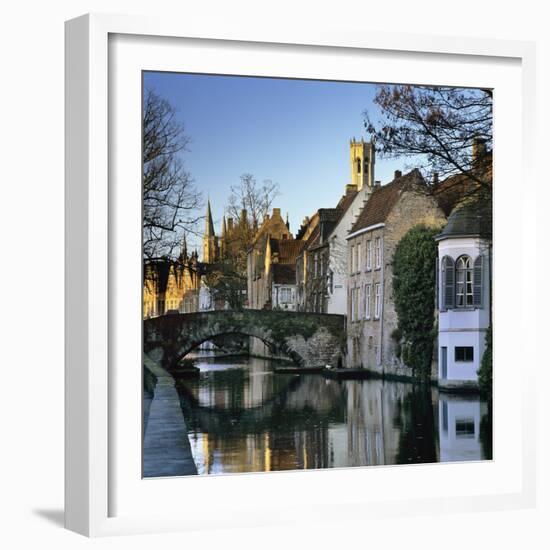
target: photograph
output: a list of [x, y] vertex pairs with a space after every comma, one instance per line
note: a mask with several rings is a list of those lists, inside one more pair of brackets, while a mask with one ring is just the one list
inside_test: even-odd
[[150, 478], [493, 460], [492, 370], [493, 89], [465, 87], [151, 71], [142, 71], [142, 348], [142, 476]]

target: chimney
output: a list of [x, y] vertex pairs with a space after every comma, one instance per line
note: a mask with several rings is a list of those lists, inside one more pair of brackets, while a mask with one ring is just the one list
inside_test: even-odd
[[227, 225], [228, 231], [231, 231], [233, 228], [233, 218], [229, 217], [228, 217], [227, 221]]
[[481, 160], [487, 152], [486, 140], [476, 136], [473, 140], [472, 149], [472, 161], [474, 164]]
[[374, 185], [376, 187], [380, 187], [381, 183], [381, 181], [379, 180], [375, 180]]
[[433, 172], [433, 178], [432, 182], [434, 186], [439, 184], [439, 176], [438, 172]]
[[394, 179], [398, 179], [398, 178], [402, 177], [402, 173], [401, 170], [395, 170], [394, 175]]
[[281, 212], [280, 208], [273, 208], [273, 212], [272, 216], [274, 217], [276, 216], [281, 217]]

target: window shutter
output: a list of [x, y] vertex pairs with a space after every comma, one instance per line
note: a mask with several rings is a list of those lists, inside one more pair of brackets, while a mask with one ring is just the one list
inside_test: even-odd
[[476, 258], [474, 265], [474, 271], [473, 278], [474, 282], [473, 289], [473, 301], [474, 307], [482, 308], [483, 304], [483, 294], [482, 290], [483, 284], [483, 259], [481, 255]]
[[435, 307], [438, 311], [439, 307], [439, 259], [437, 256], [435, 259]]
[[444, 282], [443, 280], [444, 287], [443, 304], [443, 310], [451, 309], [454, 307], [455, 285], [455, 275], [454, 262], [451, 257], [446, 256], [443, 259]]

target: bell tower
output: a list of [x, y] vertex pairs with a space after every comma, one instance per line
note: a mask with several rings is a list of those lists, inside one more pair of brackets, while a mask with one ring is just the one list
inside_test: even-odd
[[374, 186], [375, 150], [373, 141], [366, 142], [362, 139], [357, 142], [354, 137], [350, 142], [350, 155], [351, 177], [351, 184], [356, 186], [357, 190], [361, 190], [366, 185], [370, 192]]

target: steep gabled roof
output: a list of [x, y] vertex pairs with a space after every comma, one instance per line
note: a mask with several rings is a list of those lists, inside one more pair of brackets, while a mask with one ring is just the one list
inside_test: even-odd
[[365, 206], [361, 211], [351, 230], [352, 233], [379, 223], [385, 222], [388, 216], [402, 192], [415, 186], [427, 187], [419, 170], [415, 169], [407, 174], [396, 178], [390, 184], [375, 188]]
[[335, 222], [339, 219], [340, 215], [340, 209], [336, 208], [322, 208], [318, 210], [319, 216], [319, 222]]
[[319, 244], [320, 238], [320, 227], [321, 226], [317, 225], [312, 232], [305, 244], [305, 248], [309, 249]]
[[273, 264], [271, 268], [273, 275], [273, 282], [276, 284], [296, 284], [296, 268], [295, 264]]
[[301, 251], [305, 244], [305, 242], [301, 240], [287, 239], [277, 240], [276, 249], [272, 246], [272, 251], [276, 251], [279, 253], [278, 260], [280, 264], [294, 264], [298, 255]]

